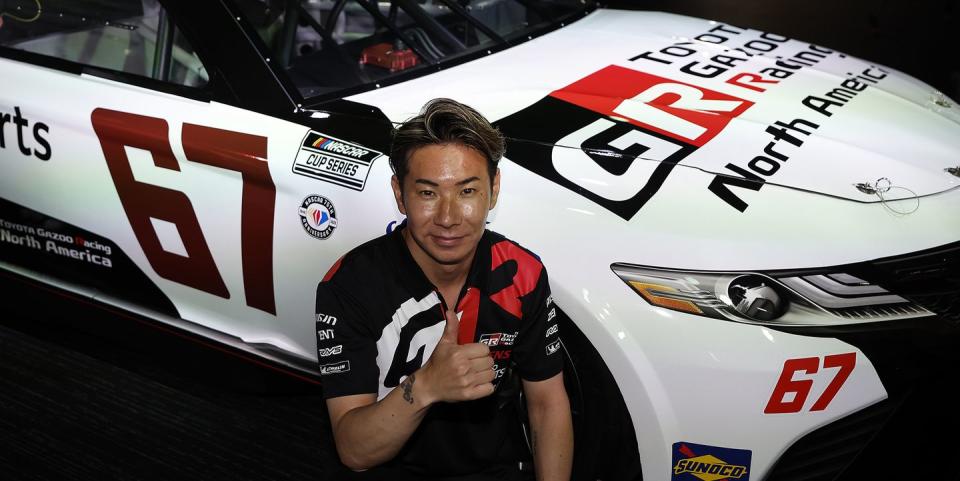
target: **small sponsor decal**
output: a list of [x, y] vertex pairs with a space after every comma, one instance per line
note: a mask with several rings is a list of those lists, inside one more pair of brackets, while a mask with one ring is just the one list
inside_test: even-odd
[[338, 319], [334, 316], [321, 313], [317, 313], [317, 322], [334, 326], [336, 325]]
[[336, 374], [345, 372], [350, 371], [350, 362], [347, 360], [335, 363], [320, 365], [320, 374], [323, 375]]
[[499, 364], [494, 364], [492, 367], [495, 373], [495, 379], [499, 379], [503, 377], [507, 368], [506, 367], [502, 367], [501, 368]]
[[303, 228], [310, 235], [319, 239], [326, 239], [332, 234], [337, 225], [336, 211], [331, 201], [322, 196], [316, 195], [312, 195], [305, 198], [301, 204], [298, 211]]
[[545, 351], [546, 351], [546, 355], [551, 355], [557, 352], [560, 348], [561, 344], [559, 338], [558, 340], [546, 346]]
[[331, 183], [359, 191], [363, 191], [373, 161], [380, 157], [381, 153], [356, 144], [331, 137], [321, 133], [311, 131], [305, 137], [294, 162], [292, 169], [294, 173]]
[[748, 450], [702, 445], [686, 442], [678, 442], [673, 444], [673, 455], [671, 481], [718, 481], [722, 480], [737, 481], [748, 481], [752, 452]]
[[335, 338], [335, 334], [333, 329], [323, 329], [317, 331], [318, 340], [331, 340]]
[[480, 343], [485, 344], [489, 347], [500, 346], [508, 346], [513, 345], [517, 334], [497, 333], [491, 333], [489, 334], [482, 334], [479, 341]]
[[553, 300], [552, 295], [551, 295], [547, 297], [546, 302], [546, 307], [550, 307], [553, 303]]
[[329, 348], [322, 348], [318, 349], [318, 353], [320, 357], [327, 357], [331, 355], [342, 354], [342, 344]]
[[556, 314], [556, 312], [555, 308], [552, 308], [549, 312], [547, 318], [547, 322], [548, 322], [555, 318]]
[[548, 328], [546, 332], [545, 337], [549, 337], [554, 334], [558, 332], [558, 325], [554, 324]]

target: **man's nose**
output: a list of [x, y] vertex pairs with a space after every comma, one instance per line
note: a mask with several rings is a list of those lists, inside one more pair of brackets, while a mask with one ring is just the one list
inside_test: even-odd
[[448, 196], [443, 196], [440, 200], [440, 205], [434, 219], [435, 224], [444, 227], [451, 227], [459, 224], [461, 220], [461, 216], [459, 204], [455, 198]]

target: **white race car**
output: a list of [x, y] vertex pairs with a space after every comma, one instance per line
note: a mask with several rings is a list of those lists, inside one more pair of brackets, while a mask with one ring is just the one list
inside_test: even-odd
[[567, 381], [577, 420], [576, 479], [690, 480], [811, 479], [793, 475], [815, 472], [831, 480], [862, 450], [912, 385], [906, 369], [915, 353], [899, 341], [911, 335], [926, 353], [957, 350], [960, 300], [960, 108], [950, 99], [906, 74], [820, 46], [770, 33], [665, 13], [606, 10], [582, 0], [383, 0], [63, 1], [23, 0], [0, 6], [0, 268], [217, 343], [307, 379], [319, 380], [313, 296], [322, 274], [345, 252], [402, 221], [389, 189], [388, 150], [392, 126], [415, 114], [429, 98], [451, 97], [479, 109], [508, 137], [501, 195], [489, 225], [543, 256], [555, 300], [570, 320], [560, 327], [568, 357]]

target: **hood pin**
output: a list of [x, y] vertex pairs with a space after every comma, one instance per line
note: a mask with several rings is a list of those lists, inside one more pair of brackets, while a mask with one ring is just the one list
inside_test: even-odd
[[854, 184], [859, 191], [865, 194], [872, 195], [876, 195], [884, 193], [890, 190], [891, 184], [890, 180], [885, 177], [879, 179], [873, 183], [869, 183], [867, 182]]

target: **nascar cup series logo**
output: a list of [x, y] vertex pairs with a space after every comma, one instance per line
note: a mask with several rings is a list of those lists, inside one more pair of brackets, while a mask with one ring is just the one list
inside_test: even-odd
[[332, 234], [337, 225], [336, 213], [333, 203], [326, 198], [318, 195], [311, 195], [304, 199], [299, 209], [299, 214], [302, 226], [308, 234], [319, 239], [326, 239]]
[[354, 190], [362, 191], [371, 168], [371, 164], [382, 155], [381, 153], [357, 144], [338, 139], [318, 132], [310, 131], [304, 138], [292, 168], [293, 172], [300, 175], [331, 183]]

